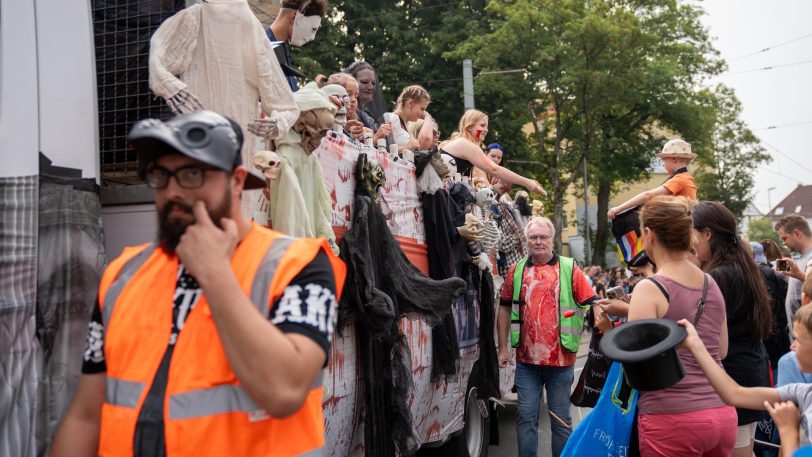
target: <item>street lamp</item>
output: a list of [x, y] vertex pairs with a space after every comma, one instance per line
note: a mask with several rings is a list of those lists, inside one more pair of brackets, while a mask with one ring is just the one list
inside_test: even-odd
[[776, 188], [774, 187], [770, 187], [767, 189], [768, 203], [768, 216], [772, 209], [771, 200], [771, 196], [770, 192]]

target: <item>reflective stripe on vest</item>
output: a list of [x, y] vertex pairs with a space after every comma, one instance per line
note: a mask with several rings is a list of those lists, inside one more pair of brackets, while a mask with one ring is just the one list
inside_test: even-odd
[[114, 308], [120, 294], [135, 274], [151, 255], [154, 251], [156, 247], [156, 243], [151, 243], [132, 258], [126, 262], [104, 296], [104, 302], [102, 308], [102, 323], [105, 327], [109, 325]]
[[321, 448], [315, 449], [302, 454], [301, 453], [299, 457], [321, 457], [325, 455], [324, 449], [323, 447]]
[[110, 404], [123, 407], [132, 408], [136, 407], [143, 391], [146, 388], [144, 383], [130, 381], [114, 378], [107, 376], [105, 382], [105, 401]]
[[525, 257], [520, 260], [514, 269], [513, 284], [513, 292], [511, 309], [510, 328], [510, 341], [511, 347], [515, 348], [519, 347], [522, 321], [520, 296], [523, 279], [523, 274], [526, 262], [529, 257]]
[[[188, 419], [226, 413], [241, 412], [252, 414], [267, 414], [250, 396], [240, 385], [222, 385], [211, 388], [196, 390], [173, 395], [169, 399], [169, 419]], [[316, 389], [322, 386], [322, 377], [320, 373], [311, 389]]]
[[[559, 328], [560, 342], [563, 348], [571, 352], [577, 352], [579, 348], [581, 335], [583, 331], [584, 319], [585, 314], [584, 308], [580, 307], [574, 297], [572, 283], [574, 266], [575, 262], [573, 258], [559, 256]], [[569, 317], [564, 316], [567, 311], [574, 311], [573, 315]]]
[[254, 277], [251, 288], [250, 299], [262, 314], [268, 316], [270, 311], [268, 305], [270, 298], [270, 293], [271, 283], [279, 263], [284, 253], [288, 250], [295, 240], [294, 238], [281, 236], [276, 238], [266, 252]]
[[[574, 266], [574, 259], [567, 257], [559, 256], [559, 332], [560, 342], [563, 348], [571, 352], [578, 352], [585, 314], [584, 308], [577, 304], [573, 294], [572, 282]], [[525, 265], [529, 257], [525, 257], [519, 261], [514, 269], [510, 338], [512, 347], [518, 347], [520, 343], [521, 326], [523, 322], [520, 297]], [[573, 315], [565, 318], [565, 313], [570, 310], [574, 311]]]

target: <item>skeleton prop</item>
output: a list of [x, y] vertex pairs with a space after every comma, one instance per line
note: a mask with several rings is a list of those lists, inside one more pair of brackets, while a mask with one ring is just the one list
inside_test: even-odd
[[350, 104], [350, 99], [346, 90], [343, 86], [336, 84], [328, 84], [322, 88], [328, 95], [333, 104], [340, 103], [340, 106], [334, 116], [335, 122], [333, 129], [337, 132], [343, 132], [347, 119], [347, 110]]
[[533, 200], [532, 203], [532, 215], [535, 216], [543, 216], [543, 205], [542, 201], [538, 200]]
[[[337, 247], [331, 222], [332, 212], [332, 201], [325, 187], [323, 172], [317, 157], [312, 152], [319, 144], [325, 133], [333, 126], [336, 107], [329, 100], [326, 93], [317, 87], [314, 83], [309, 83], [293, 95], [301, 114], [294, 127], [287, 131], [282, 138], [276, 141], [276, 153], [282, 158], [283, 164], [279, 179], [270, 182], [269, 217], [273, 228], [288, 234], [297, 236], [326, 237], [337, 254]], [[298, 202], [303, 202], [298, 208]], [[307, 234], [296, 235], [302, 232]]]
[[[166, 100], [171, 110], [176, 113], [185, 113], [206, 108], [235, 120], [246, 132], [242, 155], [244, 164], [251, 163], [257, 130], [264, 132], [259, 136], [276, 139], [293, 125], [299, 114], [290, 89], [262, 25], [252, 13], [246, 0], [207, 0], [184, 9], [164, 21], [151, 38], [149, 61], [149, 86], [154, 93]], [[260, 200], [257, 191], [251, 191], [241, 199], [241, 207], [246, 217], [253, 217]], [[249, 128], [249, 123], [263, 117], [268, 121], [262, 129]]]
[[384, 169], [380, 162], [374, 159], [371, 159], [364, 162], [361, 171], [361, 182], [368, 194], [373, 200], [377, 200], [379, 189], [385, 185], [386, 181], [386, 177]]
[[279, 179], [282, 165], [282, 161], [278, 154], [272, 151], [258, 151], [253, 158], [253, 163], [256, 168], [261, 171], [268, 180], [274, 180]]
[[[487, 253], [494, 249], [498, 244], [501, 237], [501, 233], [496, 222], [493, 218], [491, 207], [496, 201], [495, 193], [491, 187], [482, 187], [475, 193], [476, 201], [476, 207], [472, 212], [483, 223], [482, 236], [480, 242], [483, 253]], [[483, 266], [482, 261], [479, 266]]]

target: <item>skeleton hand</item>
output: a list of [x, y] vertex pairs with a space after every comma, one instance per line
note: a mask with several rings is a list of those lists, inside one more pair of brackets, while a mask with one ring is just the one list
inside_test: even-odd
[[457, 228], [458, 233], [467, 240], [472, 241], [480, 241], [485, 237], [482, 233], [483, 229], [483, 223], [469, 213], [466, 216], [465, 224]]
[[166, 100], [167, 104], [172, 112], [177, 115], [189, 113], [205, 109], [196, 97], [185, 89], [178, 92], [177, 94]]
[[277, 125], [277, 121], [274, 119], [256, 119], [256, 120], [249, 122], [246, 129], [251, 133], [262, 138], [269, 139], [275, 136], [278, 130]]

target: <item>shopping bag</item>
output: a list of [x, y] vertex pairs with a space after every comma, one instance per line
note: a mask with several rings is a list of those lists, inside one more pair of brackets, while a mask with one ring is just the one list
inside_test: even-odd
[[[755, 439], [762, 442], [780, 445], [780, 438], [777, 427], [775, 425], [771, 417], [768, 416], [758, 421], [755, 435]], [[778, 448], [762, 444], [757, 442], [753, 448], [753, 452], [756, 457], [778, 457], [779, 453], [779, 449]]]
[[627, 398], [622, 398], [623, 374], [622, 365], [615, 361], [611, 367], [602, 391], [595, 407], [573, 431], [565, 447], [562, 452], [561, 457], [580, 457], [584, 456], [597, 457], [628, 457], [629, 447], [634, 422], [638, 393], [634, 388], [630, 390]]
[[602, 390], [612, 363], [599, 349], [599, 345], [602, 335], [597, 329], [593, 329], [590, 342], [587, 358], [576, 385], [570, 397], [571, 403], [576, 406], [592, 408], [596, 405]]

